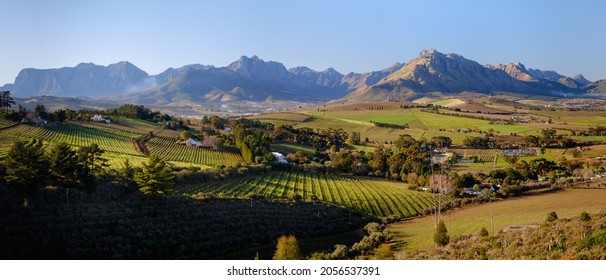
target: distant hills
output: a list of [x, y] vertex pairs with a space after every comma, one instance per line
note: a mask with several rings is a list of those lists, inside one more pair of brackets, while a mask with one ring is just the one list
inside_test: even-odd
[[22, 69], [13, 83], [2, 86], [0, 90], [11, 90], [16, 97], [42, 96], [99, 98], [112, 95], [112, 100], [144, 104], [165, 105], [194, 104], [218, 105], [228, 103], [279, 101], [314, 102], [338, 99], [342, 101], [398, 100], [408, 99], [428, 93], [448, 93], [477, 92], [482, 93], [501, 92], [559, 96], [563, 94], [606, 93], [606, 85], [604, 80], [592, 83], [579, 74], [573, 77], [567, 77], [552, 71], [528, 69], [521, 63], [483, 65], [456, 54], [444, 54], [434, 50], [423, 50], [419, 56], [406, 63], [397, 63], [385, 69], [366, 73], [351, 73], [344, 75], [331, 68], [319, 72], [303, 66], [288, 69], [279, 62], [265, 61], [255, 56], [250, 57], [244, 56], [225, 67], [219, 67], [197, 64], [193, 64], [174, 69], [170, 68], [157, 75], [150, 75], [129, 62], [121, 62], [102, 67], [91, 63], [81, 63], [76, 66], [56, 69]]

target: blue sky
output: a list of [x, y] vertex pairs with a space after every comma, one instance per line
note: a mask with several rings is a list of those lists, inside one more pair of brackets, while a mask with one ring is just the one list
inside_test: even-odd
[[445, 53], [457, 53], [482, 64], [521, 62], [528, 67], [557, 71], [565, 75], [584, 74], [589, 80], [606, 79], [606, 15], [606, 1], [478, 1], [334, 1], [322, 0], [288, 1], [264, 0], [252, 1], [129, 1], [125, 0], [111, 1], [58, 0], [49, 1], [1, 0], [3, 19], [0, 29], [3, 38], [0, 56], [0, 84], [12, 82], [22, 68], [55, 68], [87, 62], [103, 65], [128, 60], [150, 74], [156, 74], [168, 68], [194, 63], [224, 66], [244, 55], [257, 55], [262, 59], [283, 62], [287, 68], [304, 65], [316, 70], [333, 67], [340, 72], [365, 72], [385, 68], [396, 62], [405, 62], [417, 56], [421, 50], [434, 48]]

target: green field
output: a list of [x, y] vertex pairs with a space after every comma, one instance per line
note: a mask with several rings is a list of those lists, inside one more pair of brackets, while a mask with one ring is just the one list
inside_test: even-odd
[[272, 172], [261, 176], [248, 178], [226, 183], [217, 183], [182, 187], [178, 192], [183, 195], [195, 195], [199, 193], [212, 193], [219, 196], [234, 197], [244, 197], [250, 194], [256, 194], [268, 198], [292, 198], [295, 193], [299, 195], [304, 199], [310, 199], [315, 196], [319, 200], [331, 204], [341, 205], [377, 217], [393, 215], [400, 217], [409, 217], [424, 214], [425, 210], [431, 207], [433, 196], [427, 193], [408, 190], [406, 183], [387, 181], [379, 179], [341, 176], [329, 176], [321, 174], [311, 174], [280, 172]]
[[190, 147], [183, 145], [179, 145], [175, 143], [178, 138], [179, 132], [171, 130], [162, 130], [144, 144], [148, 147], [151, 154], [157, 155], [167, 161], [172, 161], [186, 163], [190, 163], [210, 166], [225, 165], [233, 165], [244, 162], [240, 154], [229, 152], [202, 148]]
[[291, 143], [287, 143], [281, 142], [283, 143], [275, 143], [271, 145], [272, 149], [272, 150], [277, 151], [284, 154], [285, 155], [289, 153], [294, 153], [298, 150], [300, 150], [309, 156], [313, 155], [314, 149], [312, 146], [300, 144]]
[[[526, 197], [514, 198], [492, 203], [477, 205], [449, 211], [443, 215], [443, 219], [447, 225], [451, 237], [474, 233], [478, 233], [483, 226], [491, 232], [491, 214], [492, 212], [493, 228], [495, 232], [510, 226], [534, 224], [539, 225], [544, 222], [547, 213], [555, 210], [559, 218], [569, 218], [579, 215], [583, 210], [592, 213], [606, 210], [606, 190], [567, 189], [559, 192]], [[433, 238], [434, 228], [432, 218], [428, 216], [390, 225], [389, 229], [396, 237], [396, 244], [401, 248], [410, 250], [427, 248], [433, 246]]]
[[44, 127], [29, 125], [19, 125], [2, 130], [0, 153], [0, 159], [4, 158], [8, 152], [14, 140], [25, 140], [33, 138], [39, 138], [50, 144], [63, 142], [76, 147], [86, 146], [95, 143], [106, 152], [102, 157], [107, 158], [111, 168], [121, 168], [127, 158], [131, 164], [139, 165], [147, 160], [144, 154], [137, 151], [134, 146], [133, 140], [150, 132], [155, 132], [151, 140], [145, 143], [150, 151], [177, 166], [202, 166], [233, 165], [244, 161], [238, 153], [188, 147], [174, 144], [180, 132], [169, 130], [159, 130], [158, 125], [145, 121], [120, 118], [116, 122], [111, 124], [87, 122], [74, 122], [56, 127]]

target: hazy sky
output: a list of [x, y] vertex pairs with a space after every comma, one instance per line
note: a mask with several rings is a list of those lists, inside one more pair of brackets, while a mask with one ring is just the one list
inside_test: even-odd
[[606, 1], [539, 1], [535, 0], [515, 1], [357, 1], [302, 0], [298, 1], [232, 1], [226, 0], [204, 1], [112, 1], [56, 0], [52, 1], [0, 0], [3, 19], [0, 28], [2, 38], [0, 50], [0, 84], [12, 82], [22, 68], [57, 68], [87, 62], [104, 65], [127, 60], [150, 74], [158, 74], [167, 68], [196, 63], [224, 66], [244, 55], [257, 55], [262, 59], [282, 62], [287, 68], [304, 65], [316, 70], [333, 67], [341, 73], [364, 72], [386, 68], [396, 62], [405, 62], [418, 55], [421, 50], [434, 48], [443, 53], [456, 53], [483, 64], [522, 62], [529, 68], [555, 70], [565, 75], [584, 74], [589, 80], [606, 79]]

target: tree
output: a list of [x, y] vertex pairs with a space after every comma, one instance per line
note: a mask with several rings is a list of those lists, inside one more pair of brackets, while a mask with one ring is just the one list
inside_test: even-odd
[[53, 177], [55, 184], [66, 187], [76, 187], [80, 185], [79, 179], [79, 168], [83, 168], [84, 166], [79, 165], [78, 158], [75, 151], [66, 143], [60, 143], [51, 147], [50, 151], [47, 153], [50, 161], [50, 172]]
[[435, 136], [430, 139], [432, 146], [439, 148], [448, 148], [452, 145], [452, 141], [451, 138], [444, 136]]
[[102, 157], [104, 151], [95, 143], [92, 144], [87, 146], [80, 147], [77, 152], [78, 159], [80, 163], [85, 166], [84, 171], [92, 176], [94, 176], [102, 172], [104, 168], [108, 166], [107, 161], [108, 160]]
[[277, 244], [276, 251], [273, 258], [275, 260], [296, 260], [300, 259], [300, 255], [298, 242], [295, 236], [290, 235], [288, 236], [282, 236], [278, 238], [278, 242]]
[[186, 140], [192, 137], [191, 133], [188, 131], [185, 130], [183, 131], [179, 134], [179, 139], [182, 140]]
[[9, 185], [25, 189], [28, 195], [36, 189], [44, 187], [48, 184], [50, 164], [48, 158], [44, 152], [42, 140], [34, 139], [28, 142], [20, 141], [15, 141], [9, 152], [5, 161], [6, 169], [5, 182]]
[[48, 114], [44, 105], [38, 104], [37, 106], [36, 104], [35, 111], [37, 116], [45, 120], [48, 120]]
[[135, 173], [135, 181], [140, 187], [140, 191], [146, 194], [154, 196], [164, 195], [172, 191], [175, 185], [174, 180], [175, 177], [171, 168], [167, 165], [165, 161], [153, 154], [149, 159], [147, 164], [143, 163], [142, 171]]
[[135, 170], [131, 165], [128, 159], [125, 159], [124, 163], [124, 167], [121, 171], [118, 177], [121, 184], [128, 189], [131, 189], [135, 184], [134, 180]]
[[6, 111], [12, 106], [10, 105], [14, 105], [15, 103], [14, 99], [11, 96], [10, 91], [3, 91], [1, 92], [0, 93], [0, 107]]
[[351, 132], [348, 140], [350, 145], [359, 145], [361, 140], [361, 137], [359, 132]]
[[442, 219], [440, 220], [437, 227], [434, 235], [434, 239], [435, 243], [439, 246], [444, 246], [448, 244], [450, 240], [450, 236], [448, 234], [446, 226]]

